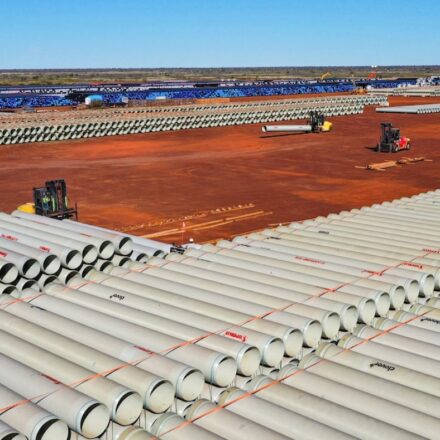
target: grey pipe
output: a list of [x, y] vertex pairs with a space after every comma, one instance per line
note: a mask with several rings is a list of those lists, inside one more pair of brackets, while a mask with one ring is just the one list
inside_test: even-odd
[[[133, 423], [138, 418], [142, 408], [142, 399], [138, 394], [104, 377], [98, 376], [90, 371], [60, 357], [39, 348], [21, 339], [7, 333], [3, 333], [0, 339], [0, 345], [2, 353], [29, 367], [37, 370], [44, 374], [49, 375], [59, 382], [67, 384], [76, 384], [76, 389], [104, 404], [110, 409], [112, 419], [124, 425]], [[88, 378], [93, 378], [93, 380], [85, 380]]]
[[[44, 240], [48, 239], [50, 243], [54, 243], [61, 246], [65, 246], [76, 250], [81, 253], [83, 261], [87, 263], [92, 263], [98, 258], [98, 252], [96, 247], [84, 241], [63, 237], [65, 236], [54, 233], [52, 229], [48, 228], [44, 231], [40, 230], [40, 225], [35, 224], [37, 227], [29, 227], [17, 222], [19, 219], [11, 217], [14, 221], [5, 221], [0, 212], [0, 226], [2, 231], [7, 230], [13, 231], [16, 233], [24, 234], [33, 237], [44, 237]], [[49, 249], [51, 247], [49, 243]]]
[[111, 258], [115, 251], [113, 244], [108, 240], [103, 239], [82, 233], [74, 232], [68, 230], [60, 227], [61, 222], [52, 218], [26, 213], [16, 210], [9, 217], [4, 214], [0, 215], [0, 217], [7, 221], [14, 222], [46, 232], [57, 234], [69, 238], [91, 244], [97, 248], [100, 258]]
[[176, 387], [176, 395], [180, 398], [186, 400], [193, 400], [200, 394], [204, 381], [202, 373], [197, 370], [186, 365], [167, 358], [159, 354], [154, 354], [148, 351], [141, 346], [136, 346], [122, 340], [55, 314], [40, 307], [31, 307], [33, 297], [25, 298], [19, 302], [8, 301], [8, 295], [0, 295], [0, 302], [9, 313], [76, 341], [108, 355], [146, 371], [169, 380]]
[[83, 260], [81, 253], [77, 250], [63, 245], [59, 245], [46, 239], [41, 239], [31, 235], [20, 233], [15, 230], [0, 227], [0, 236], [5, 239], [29, 246], [37, 249], [41, 251], [56, 255], [60, 260], [64, 266], [71, 269], [75, 269], [81, 266]]
[[[0, 383], [7, 384], [9, 389], [31, 401], [35, 400], [40, 407], [53, 414], [66, 423], [73, 430], [89, 438], [98, 437], [104, 433], [109, 422], [109, 412], [105, 406], [72, 388], [67, 387], [44, 375], [0, 353]], [[69, 402], [68, 407], [63, 403]]]
[[[68, 440], [70, 437], [70, 430], [65, 423], [32, 402], [25, 402], [26, 404], [16, 405], [26, 400], [22, 396], [12, 391], [0, 384], [0, 408], [11, 408], [7, 411], [3, 411], [0, 415], [0, 421], [5, 423], [24, 435], [28, 440]], [[13, 439], [18, 440], [16, 435]]]
[[228, 356], [193, 344], [185, 344], [185, 341], [118, 319], [47, 295], [43, 295], [33, 300], [33, 304], [44, 304], [45, 308], [55, 313], [85, 325], [94, 322], [94, 327], [104, 332], [142, 346], [147, 346], [150, 351], [162, 353], [177, 361], [182, 362], [200, 369], [205, 374], [205, 379], [221, 386], [225, 386], [231, 383], [236, 373], [236, 365], [234, 360]]
[[[188, 325], [194, 325], [202, 329], [207, 332], [213, 332], [235, 339], [232, 335], [238, 332], [248, 344], [256, 346], [261, 352], [262, 356], [262, 363], [270, 365], [277, 365], [280, 361], [284, 353], [284, 347], [281, 340], [247, 328], [243, 328], [227, 330], [231, 327], [230, 323], [209, 317], [164, 303], [137, 296], [127, 292], [113, 288], [109, 291], [108, 287], [98, 284], [88, 283], [84, 283], [84, 280], [78, 277], [70, 281], [68, 285], [73, 289], [82, 291], [98, 297], [120, 303], [135, 309], [149, 312], [162, 317], [175, 320]], [[221, 329], [226, 329], [222, 332], [218, 333]], [[302, 342], [302, 335], [299, 336]]]
[[237, 340], [224, 337], [216, 334], [212, 334], [207, 337], [204, 337], [208, 334], [204, 331], [195, 327], [179, 323], [174, 320], [165, 318], [140, 310], [135, 309], [126, 305], [109, 301], [57, 284], [52, 284], [45, 287], [44, 292], [52, 296], [60, 297], [65, 301], [95, 310], [109, 316], [115, 317], [130, 323], [174, 337], [186, 340], [194, 341], [193, 344], [230, 356], [236, 361], [239, 374], [247, 376], [252, 375], [257, 369], [260, 363], [260, 352], [254, 347]]

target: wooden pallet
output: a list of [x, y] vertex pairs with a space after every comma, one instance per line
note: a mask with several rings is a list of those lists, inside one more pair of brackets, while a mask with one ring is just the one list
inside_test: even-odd
[[424, 157], [404, 157], [395, 161], [393, 160], [376, 163], [372, 163], [365, 166], [355, 166], [355, 168], [367, 170], [378, 171], [386, 171], [386, 169], [394, 167], [399, 167], [403, 165], [414, 164], [420, 162], [425, 162], [429, 161], [429, 162], [433, 161]]

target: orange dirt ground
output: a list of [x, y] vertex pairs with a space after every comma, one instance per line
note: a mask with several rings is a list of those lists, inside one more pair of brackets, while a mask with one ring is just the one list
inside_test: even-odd
[[[329, 118], [334, 123], [332, 132], [320, 134], [262, 134], [261, 124], [98, 138], [71, 141], [7, 146], [0, 146], [0, 210], [10, 212], [20, 204], [32, 200], [32, 187], [42, 185], [47, 179], [66, 178], [72, 200], [78, 202], [81, 221], [129, 232], [138, 235], [148, 235], [167, 242], [187, 241], [191, 237], [200, 242], [244, 233], [271, 225], [314, 217], [439, 188], [438, 165], [440, 161], [440, 115], [376, 114], [373, 108], [367, 108], [363, 115]], [[370, 148], [378, 141], [380, 121], [389, 121], [401, 128], [401, 133], [412, 138], [413, 150], [396, 154], [374, 153]], [[432, 161], [392, 168], [381, 173], [354, 168], [358, 165], [423, 155]], [[440, 102], [439, 98], [411, 98], [395, 97], [389, 99], [392, 105]]]

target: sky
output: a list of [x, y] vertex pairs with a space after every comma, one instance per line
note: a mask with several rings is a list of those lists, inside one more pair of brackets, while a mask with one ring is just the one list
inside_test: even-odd
[[440, 64], [440, 0], [434, 0], [279, 0], [0, 0], [0, 69], [48, 68], [171, 67], [220, 67], [354, 65], [395, 65]]

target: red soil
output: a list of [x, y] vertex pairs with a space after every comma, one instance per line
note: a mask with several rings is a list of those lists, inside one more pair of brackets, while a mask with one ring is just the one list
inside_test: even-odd
[[[31, 200], [33, 186], [42, 185], [45, 180], [62, 177], [67, 180], [72, 201], [78, 201], [81, 221], [132, 232], [138, 235], [169, 231], [157, 239], [179, 242], [193, 236], [196, 241], [211, 240], [263, 228], [270, 224], [299, 220], [410, 195], [440, 187], [437, 166], [440, 160], [440, 115], [379, 114], [369, 107], [363, 115], [330, 118], [334, 125], [333, 132], [321, 134], [290, 134], [262, 135], [261, 124], [133, 135], [0, 147], [0, 183], [2, 188], [0, 210], [10, 211], [20, 204]], [[380, 121], [389, 121], [401, 128], [401, 133], [412, 138], [413, 150], [396, 154], [374, 153], [370, 148], [378, 141]], [[360, 170], [354, 166], [406, 157], [424, 156], [434, 162], [422, 162], [378, 172]], [[438, 98], [397, 98], [391, 98], [392, 105], [432, 102], [439, 102]]]

